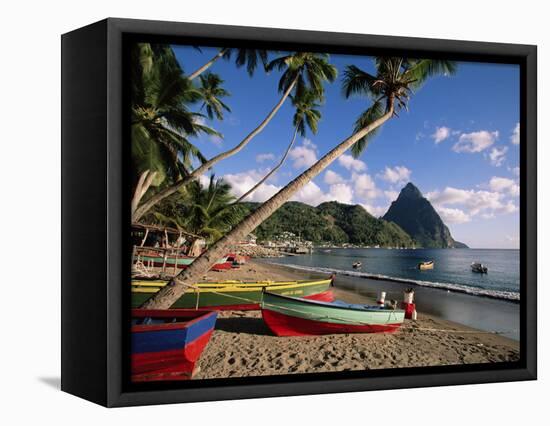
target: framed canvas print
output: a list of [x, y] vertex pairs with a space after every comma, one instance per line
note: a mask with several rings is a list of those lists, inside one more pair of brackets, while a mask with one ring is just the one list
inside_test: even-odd
[[62, 390], [107, 406], [119, 406], [536, 379], [536, 50], [535, 46], [116, 19], [107, 19], [62, 36]]

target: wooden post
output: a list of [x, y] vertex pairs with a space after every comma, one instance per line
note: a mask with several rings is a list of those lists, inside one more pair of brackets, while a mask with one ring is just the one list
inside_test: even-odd
[[141, 243], [141, 247], [143, 247], [147, 239], [149, 231], [148, 227], [145, 231], [145, 234], [143, 239]]
[[163, 258], [162, 275], [166, 274], [165, 273], [167, 260], [167, 250], [165, 250], [164, 253]]
[[174, 263], [175, 261], [174, 266], [174, 276], [178, 275], [177, 274], [178, 262], [178, 258], [179, 250], [176, 250], [175, 258]]
[[197, 284], [195, 287], [196, 297], [195, 311], [196, 310], [198, 310], [199, 304], [199, 300], [200, 294], [199, 289]]

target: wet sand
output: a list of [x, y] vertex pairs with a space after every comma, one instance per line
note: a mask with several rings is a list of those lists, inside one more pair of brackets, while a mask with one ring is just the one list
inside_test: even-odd
[[[519, 342], [500, 335], [478, 330], [418, 311], [417, 322], [406, 320], [398, 332], [387, 334], [349, 334], [306, 337], [278, 337], [273, 335], [263, 322], [259, 311], [229, 311], [220, 313], [210, 341], [200, 359], [200, 371], [195, 378], [200, 379], [319, 372], [466, 364], [489, 363], [519, 360]], [[253, 261], [236, 270], [208, 273], [208, 279], [274, 280], [316, 278], [319, 274], [293, 270], [283, 266], [261, 263]], [[373, 304], [374, 300], [369, 296], [339, 287], [342, 277], [337, 277], [334, 290], [336, 298], [348, 302]]]

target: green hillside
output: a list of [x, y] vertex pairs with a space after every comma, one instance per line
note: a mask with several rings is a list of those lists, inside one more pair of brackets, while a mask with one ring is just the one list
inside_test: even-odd
[[[287, 202], [268, 219], [256, 229], [255, 233], [260, 241], [270, 240], [285, 232], [291, 232], [305, 240], [320, 243], [340, 244], [347, 243], [358, 245], [374, 245], [398, 247], [413, 247], [413, 241], [410, 236], [397, 225], [372, 216], [362, 207], [358, 205], [346, 205], [334, 201], [320, 204], [316, 208], [300, 202]], [[260, 204], [254, 203], [242, 203], [251, 212]]]

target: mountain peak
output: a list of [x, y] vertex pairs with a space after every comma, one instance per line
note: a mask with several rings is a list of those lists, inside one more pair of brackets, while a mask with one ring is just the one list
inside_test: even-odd
[[403, 195], [404, 197], [411, 198], [423, 198], [423, 196], [421, 192], [413, 183], [409, 182], [402, 189], [399, 196], [401, 197]]
[[416, 240], [422, 247], [429, 248], [442, 248], [465, 247], [465, 245], [454, 240], [447, 226], [444, 224], [439, 215], [428, 200], [424, 197], [418, 188], [413, 184], [410, 181], [401, 191], [397, 199], [391, 205], [383, 219], [392, 222], [398, 225]]

